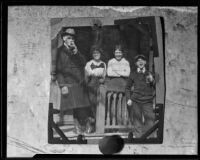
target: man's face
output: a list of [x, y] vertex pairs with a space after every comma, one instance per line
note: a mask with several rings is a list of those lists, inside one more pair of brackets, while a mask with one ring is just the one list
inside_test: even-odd
[[122, 59], [123, 55], [122, 51], [117, 49], [116, 51], [115, 49], [115, 56], [116, 60], [120, 61]]
[[140, 59], [142, 58], [139, 58], [136, 63], [136, 66], [139, 68], [144, 68], [146, 64], [146, 60]]
[[100, 57], [101, 55], [99, 51], [95, 50], [94, 52], [93, 50], [93, 56], [94, 60], [100, 60]]
[[70, 47], [73, 47], [74, 45], [74, 37], [69, 35], [65, 35], [64, 37], [63, 35], [63, 40], [66, 45]]

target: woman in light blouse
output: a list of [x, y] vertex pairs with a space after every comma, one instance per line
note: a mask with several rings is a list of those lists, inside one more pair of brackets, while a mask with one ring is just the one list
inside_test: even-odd
[[107, 73], [108, 77], [129, 77], [130, 73], [130, 67], [129, 63], [123, 56], [123, 51], [121, 45], [116, 45], [114, 55], [115, 57], [109, 60], [108, 62]]

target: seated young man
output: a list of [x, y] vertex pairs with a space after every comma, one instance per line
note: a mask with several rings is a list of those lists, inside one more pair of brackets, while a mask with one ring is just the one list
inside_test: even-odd
[[114, 55], [115, 57], [111, 59], [108, 61], [107, 72], [107, 76], [110, 77], [128, 77], [130, 74], [130, 66], [128, 61], [123, 57], [123, 53], [121, 45], [116, 45]]
[[[153, 126], [155, 118], [155, 114], [153, 110], [153, 99], [155, 95], [154, 89], [155, 81], [153, 77], [152, 73], [149, 72], [146, 67], [146, 59], [144, 55], [139, 55], [135, 57], [135, 64], [137, 68], [137, 70], [132, 72], [131, 73], [127, 81], [126, 90], [127, 105], [130, 119], [131, 122], [134, 126], [133, 135], [137, 138], [141, 137], [141, 135], [151, 128]], [[144, 117], [144, 121], [143, 123], [143, 118], [141, 117]], [[133, 91], [131, 88], [134, 87]]]

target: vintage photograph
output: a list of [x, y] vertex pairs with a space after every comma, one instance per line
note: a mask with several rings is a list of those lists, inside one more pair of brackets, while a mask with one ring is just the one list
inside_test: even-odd
[[45, 158], [47, 154], [56, 158], [81, 154], [81, 158], [91, 156], [92, 158], [101, 154], [114, 154], [135, 156], [140, 155], [148, 156], [153, 155], [198, 155], [198, 107], [197, 103], [198, 97], [198, 60], [197, 56], [198, 40], [198, 6], [149, 6], [112, 6], [56, 5], [34, 5], [22, 3], [10, 4], [6, 2], [3, 6], [2, 33], [2, 56], [5, 57], [2, 76], [5, 80], [2, 90], [5, 91], [4, 98], [5, 104], [2, 108], [3, 136], [2, 140], [5, 157], [30, 157]]
[[114, 20], [114, 24], [104, 24], [105, 19], [99, 18], [91, 18], [85, 19], [85, 25], [81, 25], [81, 19], [72, 25], [68, 25], [68, 21], [73, 21], [73, 19], [66, 19], [58, 23], [58, 19], [51, 19], [51, 31], [52, 35], [51, 44], [51, 55], [52, 60], [51, 69], [51, 79], [49, 113], [49, 138], [50, 143], [76, 143], [77, 138], [81, 138], [87, 143], [98, 143], [98, 139], [108, 135], [120, 135], [128, 144], [136, 140], [140, 143], [162, 143], [162, 136], [164, 112], [164, 99], [165, 95], [163, 37], [162, 33], [164, 28], [162, 28], [163, 22], [161, 17], [141, 17], [129, 19], [118, 19]]

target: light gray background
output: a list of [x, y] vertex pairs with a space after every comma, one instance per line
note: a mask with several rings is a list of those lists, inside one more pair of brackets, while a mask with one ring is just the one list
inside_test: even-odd
[[165, 21], [165, 47], [166, 87], [166, 98], [164, 128], [164, 142], [160, 145], [126, 145], [120, 154], [197, 154], [197, 7], [108, 7], [83, 7], [78, 6], [74, 7], [59, 6], [14, 6], [8, 8], [8, 83], [7, 87], [8, 91], [7, 100], [7, 157], [14, 157], [32, 156], [37, 153], [88, 154], [101, 154], [97, 145], [53, 145], [47, 144], [47, 129], [48, 109], [50, 86], [51, 45], [50, 18], [77, 17], [118, 17], [125, 16], [130, 17], [141, 16], [163, 16]]

